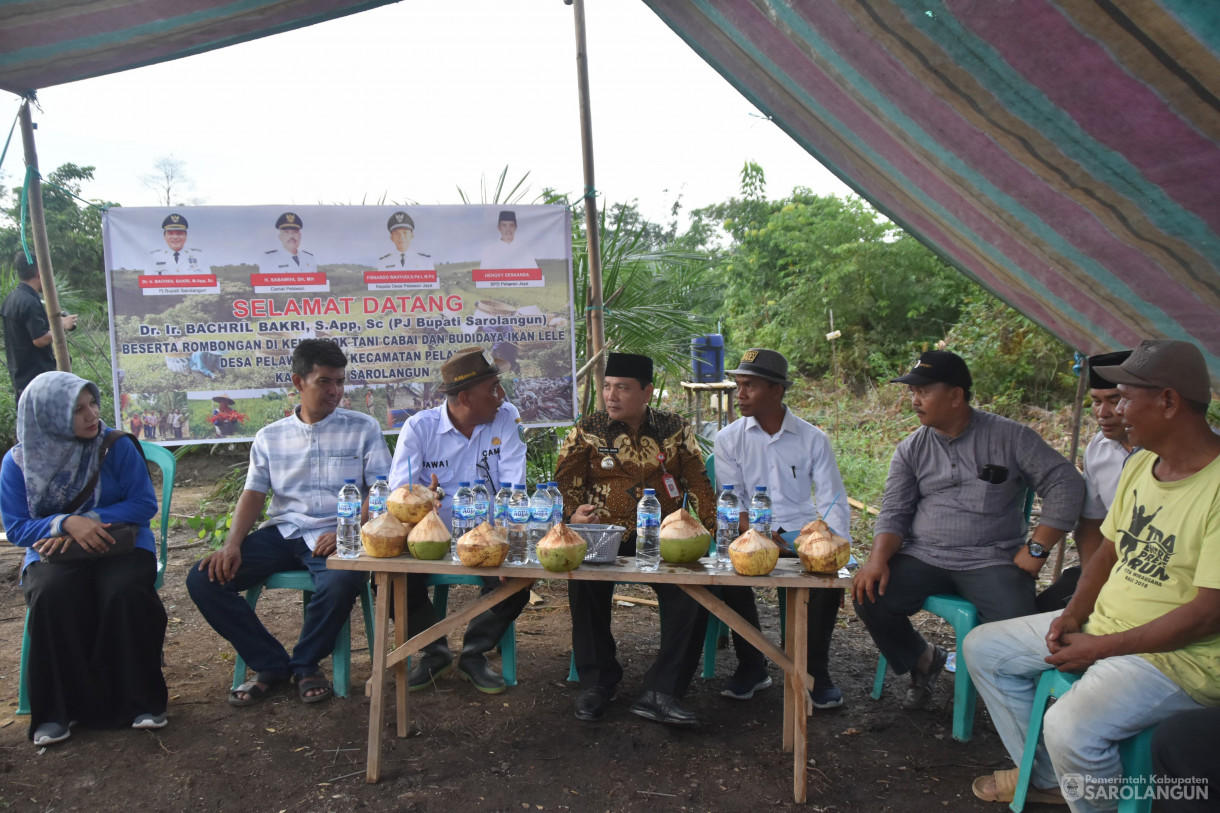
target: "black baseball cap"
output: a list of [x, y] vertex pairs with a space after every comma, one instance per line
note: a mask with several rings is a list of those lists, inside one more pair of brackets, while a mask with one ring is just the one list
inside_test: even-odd
[[1098, 354], [1088, 357], [1089, 389], [1115, 389], [1118, 385], [1101, 376], [1096, 370], [1101, 367], [1122, 365], [1132, 353], [1128, 350]]
[[943, 383], [968, 390], [972, 389], [972, 377], [964, 360], [956, 354], [946, 350], [935, 350], [922, 353], [910, 371], [901, 377], [891, 379], [891, 383], [900, 383], [912, 385], [925, 385], [933, 383]]

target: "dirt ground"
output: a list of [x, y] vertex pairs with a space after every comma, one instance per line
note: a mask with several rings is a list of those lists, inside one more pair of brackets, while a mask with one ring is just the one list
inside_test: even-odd
[[[362, 690], [371, 666], [358, 608], [353, 615], [353, 691], [350, 697], [308, 706], [282, 691], [256, 707], [236, 709], [226, 703], [234, 652], [203, 622], [183, 587], [187, 570], [203, 553], [202, 547], [174, 548], [192, 542], [185, 526], [170, 533], [171, 556], [162, 596], [170, 617], [165, 653], [170, 725], [159, 731], [74, 731], [70, 741], [44, 750], [27, 739], [28, 718], [15, 716], [24, 602], [17, 582], [19, 555], [7, 546], [0, 565], [0, 809], [26, 811], [250, 811], [254, 813], [363, 810], [383, 811], [732, 811], [792, 807], [791, 756], [781, 751], [781, 673], [772, 665], [776, 686], [743, 703], [719, 696], [720, 685], [736, 663], [730, 647], [717, 656], [715, 679], [696, 678], [686, 701], [705, 721], [698, 731], [672, 730], [627, 712], [659, 640], [656, 609], [646, 604], [615, 606], [615, 633], [626, 675], [607, 719], [590, 725], [572, 717], [577, 688], [567, 683], [570, 630], [564, 582], [537, 583], [538, 603], [527, 608], [518, 621], [519, 685], [498, 696], [482, 695], [453, 675], [412, 699], [418, 734], [400, 741], [389, 731], [380, 784], [366, 785], [364, 773], [368, 704]], [[1010, 765], [980, 702], [971, 743], [951, 740], [952, 676], [943, 676], [934, 709], [911, 713], [898, 707], [904, 679], [889, 676], [881, 701], [869, 698], [878, 653], [848, 605], [833, 639], [832, 673], [848, 700], [842, 709], [815, 712], [809, 724], [809, 811], [1005, 810], [976, 800], [969, 789], [974, 776]], [[175, 492], [173, 513], [188, 517], [230, 460], [199, 454], [183, 458]], [[259, 601], [259, 613], [281, 640], [295, 640], [300, 623], [300, 594], [274, 590]], [[759, 591], [764, 630], [778, 639], [778, 613], [773, 592]], [[932, 616], [917, 620], [931, 640], [952, 647], [952, 629]], [[475, 588], [453, 588], [453, 605], [473, 598]]]

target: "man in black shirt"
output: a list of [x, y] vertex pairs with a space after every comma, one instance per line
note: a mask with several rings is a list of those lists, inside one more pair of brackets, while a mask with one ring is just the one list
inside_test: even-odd
[[[3, 318], [6, 361], [14, 391], [14, 401], [18, 402], [25, 387], [39, 374], [57, 369], [52, 347], [52, 336], [46, 310], [41, 298], [42, 284], [36, 264], [27, 259], [24, 250], [17, 250], [14, 263], [20, 282], [0, 306], [0, 314]], [[62, 317], [64, 330], [74, 330], [78, 316], [66, 314]]]

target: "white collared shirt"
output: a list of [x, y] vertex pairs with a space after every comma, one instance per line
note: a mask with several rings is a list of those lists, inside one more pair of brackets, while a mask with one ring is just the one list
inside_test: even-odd
[[1085, 501], [1081, 513], [1082, 518], [1104, 519], [1114, 500], [1120, 475], [1128, 457], [1139, 449], [1135, 446], [1130, 452], [1118, 441], [1107, 438], [1099, 431], [1089, 443], [1084, 454], [1083, 466], [1086, 489]]
[[273, 491], [267, 519], [260, 528], [276, 524], [285, 538], [302, 537], [312, 551], [319, 535], [336, 530], [338, 493], [347, 478], [354, 478], [362, 490], [387, 471], [390, 463], [389, 452], [377, 421], [368, 415], [339, 408], [320, 421], [305, 424], [295, 413], [259, 430], [252, 445], [245, 489], [262, 493]]
[[518, 410], [505, 400], [492, 422], [476, 426], [468, 439], [453, 425], [446, 404], [424, 410], [410, 417], [401, 430], [394, 456], [389, 480], [392, 490], [410, 482], [428, 486], [434, 473], [445, 494], [438, 516], [448, 527], [451, 523], [452, 497], [460, 481], [474, 481], [480, 477], [492, 479], [486, 485], [493, 496], [502, 480], [515, 484], [526, 482], [526, 446], [519, 432], [520, 420]]
[[834, 533], [849, 537], [850, 511], [846, 493], [829, 440], [822, 430], [796, 416], [785, 406], [785, 415], [779, 432], [772, 437], [751, 417], [741, 418], [718, 432], [715, 442], [715, 471], [718, 491], [726, 484], [733, 484], [745, 511], [757, 485], [765, 485], [772, 500], [773, 528], [794, 531], [818, 517], [819, 511], [828, 514], [824, 518]]

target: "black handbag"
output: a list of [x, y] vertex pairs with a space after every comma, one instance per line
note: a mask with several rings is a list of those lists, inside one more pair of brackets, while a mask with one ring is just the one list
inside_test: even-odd
[[[113, 522], [105, 530], [114, 540], [113, 544], [99, 552], [87, 549], [76, 543], [49, 555], [40, 554], [41, 560], [50, 563], [71, 562], [125, 554], [134, 551], [138, 533], [142, 526], [140, 523], [124, 522]], [[109, 433], [99, 449], [98, 469], [79, 494], [62, 511], [71, 514], [85, 503], [95, 488], [106, 456], [111, 446], [124, 436], [129, 437], [143, 456], [143, 451], [134, 435], [126, 432], [116, 430]]]

